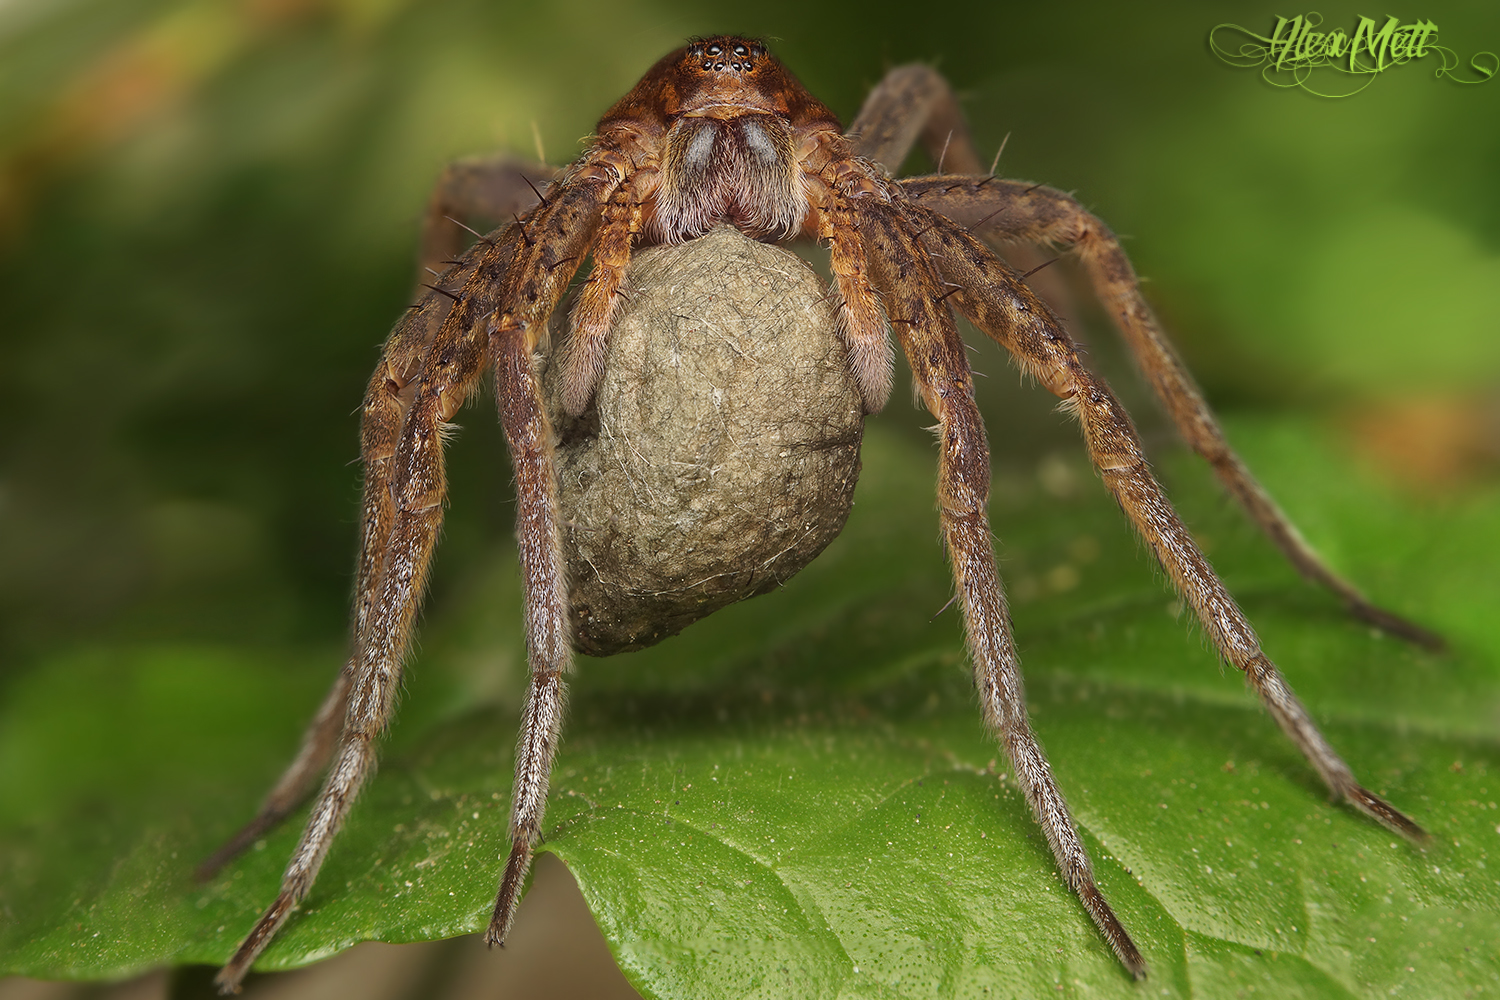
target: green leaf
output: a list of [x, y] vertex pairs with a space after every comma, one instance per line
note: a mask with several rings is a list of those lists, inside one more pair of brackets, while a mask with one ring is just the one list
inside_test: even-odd
[[[1027, 674], [1034, 721], [1092, 851], [1101, 884], [1151, 964], [1151, 995], [1214, 996], [1250, 986], [1275, 995], [1459, 995], [1500, 975], [1500, 866], [1489, 857], [1500, 841], [1496, 600], [1500, 515], [1492, 495], [1425, 509], [1390, 495], [1332, 451], [1333, 441], [1307, 420], [1235, 423], [1230, 434], [1316, 544], [1379, 599], [1446, 633], [1455, 651], [1431, 657], [1346, 620], [1332, 599], [1299, 581], [1185, 455], [1165, 463], [1171, 489], [1287, 675], [1358, 775], [1433, 831], [1434, 846], [1420, 852], [1336, 803], [1236, 678], [1218, 668], [1081, 459], [1041, 475], [1009, 468], [997, 476], [993, 517]], [[732, 608], [643, 654], [580, 662], [546, 825], [546, 846], [571, 868], [627, 977], [648, 997], [1138, 994], [1065, 887], [996, 746], [980, 727], [934, 524], [931, 451], [874, 425], [857, 504], [845, 535], [783, 591]], [[203, 646], [73, 653], [11, 684], [0, 719], [0, 970], [44, 977], [109, 978], [161, 963], [221, 963], [272, 896], [301, 822], [290, 823], [205, 886], [192, 882], [191, 868], [253, 811], [338, 664], [338, 649], [293, 649], [275, 657]], [[510, 755], [520, 686], [519, 583], [511, 553], [435, 611], [391, 745], [305, 904], [263, 958], [261, 968], [293, 968], [367, 939], [413, 941], [477, 931], [487, 918], [506, 842]], [[474, 664], [500, 664], [503, 684]]]

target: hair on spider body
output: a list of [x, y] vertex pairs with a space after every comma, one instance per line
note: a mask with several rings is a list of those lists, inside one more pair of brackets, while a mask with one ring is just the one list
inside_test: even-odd
[[[378, 738], [388, 725], [446, 500], [442, 430], [488, 370], [493, 373], [517, 490], [517, 533], [530, 673], [517, 748], [507, 857], [485, 939], [499, 945], [509, 931], [542, 822], [564, 706], [564, 678], [577, 645], [602, 651], [654, 641], [691, 620], [677, 607], [646, 602], [605, 622], [620, 595], [579, 590], [581, 540], [568, 538], [592, 459], [556, 445], [556, 430], [580, 415], [619, 420], [614, 333], [674, 293], [674, 273], [654, 277], [647, 256], [684, 271], [733, 256], [753, 240], [816, 239], [828, 247], [834, 289], [812, 324], [827, 337], [796, 385], [775, 401], [781, 414], [833, 400], [846, 464], [803, 477], [829, 487], [812, 505], [826, 512], [852, 489], [861, 416], [882, 408], [892, 388], [892, 340], [900, 344], [921, 401], [938, 421], [938, 521], [950, 560], [984, 722], [1007, 756], [1061, 874], [1129, 975], [1144, 977], [1147, 963], [1095, 883], [1089, 856], [1028, 719], [1020, 667], [988, 525], [989, 450], [955, 310], [1002, 347], [1076, 417], [1098, 475], [1224, 659], [1240, 669], [1279, 725], [1338, 799], [1415, 842], [1426, 838], [1419, 825], [1363, 787], [1314, 724], [1173, 508], [1151, 471], [1129, 416], [1047, 306], [984, 240], [1060, 247], [1078, 260], [1180, 434], [1210, 465], [1237, 502], [1302, 574], [1337, 595], [1355, 616], [1423, 646], [1441, 646], [1439, 637], [1371, 603], [1313, 552], [1234, 452], [1144, 299], [1133, 269], [1109, 228], [1060, 190], [984, 175], [952, 91], [928, 66], [898, 66], [876, 87], [848, 131], [757, 40], [715, 35], [662, 57], [600, 120], [594, 141], [566, 170], [505, 159], [463, 161], [446, 171], [429, 208], [422, 263], [456, 260], [388, 338], [364, 399], [361, 439], [365, 483], [350, 658], [304, 738], [303, 748], [249, 825], [203, 866], [210, 872], [291, 812], [327, 774], [277, 896], [215, 980], [231, 993], [304, 896], [374, 762]], [[899, 164], [919, 140], [952, 174], [894, 181], [881, 164]], [[577, 293], [564, 344], [546, 337], [556, 309], [585, 258], [593, 267]], [[741, 581], [748, 594], [785, 576], [827, 544], [820, 535], [767, 575]], [[464, 251], [448, 217], [501, 221], [516, 218]], [[774, 448], [744, 463], [761, 474], [798, 448]], [[720, 294], [742, 322], [755, 304]], [[823, 518], [835, 534], [843, 515]], [[746, 350], [725, 354], [730, 369]]]

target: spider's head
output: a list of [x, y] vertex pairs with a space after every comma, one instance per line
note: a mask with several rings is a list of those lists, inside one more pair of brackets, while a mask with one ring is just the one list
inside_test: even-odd
[[731, 35], [694, 40], [657, 63], [627, 96], [610, 109], [598, 126], [601, 135], [648, 150], [660, 168], [656, 189], [647, 205], [649, 229], [657, 240], [673, 243], [699, 236], [716, 224], [728, 222], [757, 238], [789, 239], [801, 230], [809, 205], [800, 179], [799, 150], [817, 134], [840, 135], [838, 119], [809, 93], [760, 42]]
[[639, 125], [651, 121], [669, 127], [683, 116], [724, 120], [750, 115], [776, 115], [795, 125], [831, 123], [837, 129], [837, 120], [769, 51], [761, 40], [726, 35], [694, 40], [660, 60], [631, 91], [606, 114], [600, 124], [601, 133], [610, 125], [628, 122]]

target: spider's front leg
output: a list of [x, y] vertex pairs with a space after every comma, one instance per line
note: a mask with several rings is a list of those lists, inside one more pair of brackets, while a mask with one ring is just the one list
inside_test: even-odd
[[1351, 770], [1328, 743], [1272, 661], [1262, 651], [1252, 627], [1208, 563], [1150, 471], [1130, 419], [1103, 381], [1082, 365], [1074, 345], [1046, 307], [1005, 264], [961, 226], [920, 206], [908, 205], [902, 210], [946, 279], [959, 287], [954, 296], [959, 309], [977, 326], [1010, 351], [1024, 369], [1064, 401], [1081, 422], [1088, 451], [1105, 484], [1196, 615], [1221, 656], [1244, 673], [1284, 732], [1295, 742], [1334, 794], [1389, 828], [1417, 842], [1427, 839], [1424, 831], [1403, 813], [1358, 784]]
[[1146, 974], [1145, 960], [1095, 884], [1089, 858], [1049, 764], [1030, 727], [1009, 615], [995, 561], [987, 513], [990, 478], [989, 455], [983, 421], [974, 400], [972, 374], [952, 314], [939, 293], [939, 277], [896, 207], [866, 196], [852, 201], [882, 299], [906, 355], [915, 382], [929, 411], [939, 420], [938, 502], [942, 532], [953, 566], [976, 683], [987, 724], [1001, 742], [1066, 881], [1126, 969], [1138, 979]]
[[1062, 244], [1076, 255], [1088, 273], [1095, 292], [1184, 440], [1211, 466], [1227, 490], [1305, 578], [1334, 592], [1355, 617], [1425, 648], [1439, 651], [1446, 645], [1440, 636], [1368, 600], [1354, 585], [1333, 571], [1307, 542], [1228, 443], [1216, 419], [1140, 292], [1139, 280], [1113, 232], [1069, 195], [1048, 187], [990, 177], [923, 177], [900, 182], [910, 197], [924, 207], [961, 224], [981, 228], [987, 238], [1047, 245]]

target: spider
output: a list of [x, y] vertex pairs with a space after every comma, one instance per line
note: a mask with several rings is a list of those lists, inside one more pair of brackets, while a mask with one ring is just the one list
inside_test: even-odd
[[[565, 170], [481, 160], [449, 169], [433, 201], [424, 237], [423, 262], [448, 269], [393, 331], [369, 385], [363, 408], [364, 501], [349, 660], [308, 728], [301, 750], [254, 819], [199, 870], [210, 874], [291, 812], [327, 773], [277, 896], [215, 980], [231, 994], [309, 889], [376, 756], [376, 740], [388, 723], [443, 512], [443, 427], [492, 368], [501, 422], [514, 465], [530, 676], [515, 764], [510, 848], [485, 940], [501, 945], [507, 937], [540, 832], [573, 651], [552, 430], [533, 356], [545, 346], [549, 318], [586, 258], [593, 266], [579, 290], [567, 348], [557, 355], [562, 405], [573, 416], [587, 409], [601, 377], [633, 250], [649, 244], [682, 244], [725, 223], [762, 242], [816, 239], [829, 247], [838, 334], [866, 414], [886, 404], [893, 381], [892, 333], [903, 350], [920, 400], [938, 421], [938, 506], [984, 721], [1003, 747], [1064, 877], [1129, 975], [1147, 974], [1141, 954], [1095, 884], [1088, 855], [1027, 719], [1020, 669], [987, 521], [990, 454], [954, 309], [1003, 347], [1077, 419], [1099, 475], [1225, 660], [1238, 667], [1335, 796], [1413, 842], [1427, 838], [1419, 825], [1361, 785], [1312, 721], [1180, 520], [1148, 465], [1130, 418], [1103, 381], [1086, 367], [1060, 321], [986, 241], [1063, 245], [1077, 258], [1177, 429], [1301, 574], [1330, 590], [1359, 618], [1422, 646], [1441, 647], [1439, 637], [1371, 603], [1321, 561], [1237, 457], [1144, 300], [1131, 265], [1110, 230], [1065, 193], [983, 172], [952, 91], [935, 71], [919, 64], [893, 69], [874, 90], [848, 131], [758, 40], [722, 36], [696, 40], [663, 58], [605, 114], [584, 153]], [[515, 219], [461, 251], [449, 213]], [[939, 166], [935, 175], [895, 181], [889, 174], [920, 138]]]

